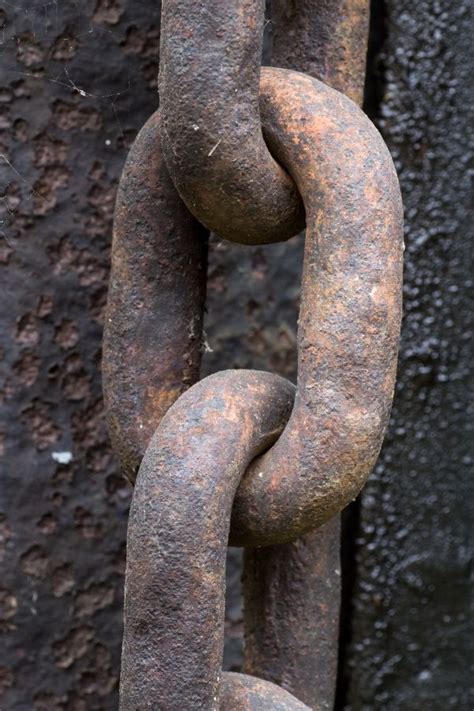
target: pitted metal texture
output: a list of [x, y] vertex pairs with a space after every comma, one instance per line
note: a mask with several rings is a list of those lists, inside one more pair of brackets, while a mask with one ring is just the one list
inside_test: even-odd
[[[126, 618], [122, 664], [121, 709], [151, 708], [240, 709], [304, 708], [298, 700], [248, 678], [221, 675], [226, 543], [246, 546], [246, 671], [283, 684], [313, 709], [326, 709], [332, 704], [337, 606], [338, 513], [357, 495], [376, 461], [388, 420], [393, 393], [401, 313], [403, 215], [397, 177], [389, 154], [377, 131], [352, 100], [315, 78], [285, 69], [259, 69], [263, 15], [262, 3], [236, 2], [213, 6], [174, 0], [163, 7], [161, 107], [137, 138], [122, 181], [117, 208], [105, 364], [111, 429], [126, 472], [133, 479], [141, 459], [130, 518], [126, 584]], [[268, 242], [288, 238], [298, 226], [302, 200], [307, 224], [298, 338], [298, 374], [296, 394], [289, 383], [267, 373], [223, 371], [182, 392], [198, 378], [205, 285], [206, 232], [190, 216], [173, 189], [170, 176], [188, 209], [207, 227], [236, 242]], [[349, 62], [351, 53], [362, 58], [360, 39], [366, 37], [366, 4], [341, 2], [333, 13], [323, 2], [318, 11], [332, 29], [315, 62], [321, 76], [360, 99], [361, 75]], [[317, 591], [304, 603], [293, 635], [280, 613], [273, 615], [290, 647], [304, 657], [315, 627], [304, 623], [318, 607], [327, 617], [322, 626], [328, 641], [315, 644], [316, 653], [298, 670], [281, 644], [264, 648], [272, 639], [265, 588], [301, 603], [304, 584], [294, 583], [299, 577]], [[261, 591], [265, 634], [255, 633]], [[315, 682], [309, 679], [315, 658], [321, 661]], [[260, 555], [260, 546], [270, 546], [268, 560]], [[142, 164], [149, 164], [146, 178], [141, 178]], [[321, 61], [331, 57], [331, 71]]]

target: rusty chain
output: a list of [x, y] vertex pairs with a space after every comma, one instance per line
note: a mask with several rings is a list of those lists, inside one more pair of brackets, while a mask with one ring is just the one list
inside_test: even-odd
[[[118, 190], [104, 349], [104, 387], [111, 437], [125, 474], [136, 484], [129, 520], [120, 709], [330, 709], [333, 703], [339, 595], [338, 512], [357, 495], [377, 458], [388, 419], [393, 392], [401, 310], [402, 210], [397, 178], [388, 152], [379, 134], [353, 101], [361, 103], [368, 24], [368, 0], [274, 0], [274, 61], [281, 69], [259, 68], [265, 8], [260, 0], [166, 0], [162, 7], [160, 110], [144, 126], [130, 152]], [[206, 277], [207, 227], [226, 239], [246, 243], [265, 243], [286, 239], [300, 230], [306, 219], [306, 237], [298, 337], [298, 387], [272, 374], [252, 371], [223, 371], [198, 382]], [[246, 546], [244, 583], [246, 644], [244, 674], [221, 674], [225, 556], [228, 538], [232, 544]]]

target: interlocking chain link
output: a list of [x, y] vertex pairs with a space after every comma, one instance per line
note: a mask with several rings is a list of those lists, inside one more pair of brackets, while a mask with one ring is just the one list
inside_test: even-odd
[[[141, 131], [129, 155], [118, 192], [104, 351], [104, 385], [111, 436], [125, 472], [136, 483], [129, 521], [121, 691], [121, 709], [279, 709], [328, 708], [332, 707], [337, 597], [337, 521], [334, 517], [359, 492], [377, 457], [387, 423], [393, 392], [401, 310], [402, 210], [397, 178], [388, 151], [374, 127], [351, 100], [312, 76], [281, 69], [260, 68], [264, 3], [253, 0], [163, 1], [159, 110]], [[277, 376], [253, 371], [223, 371], [190, 387], [198, 379], [205, 287], [206, 235], [188, 211], [222, 237], [246, 243], [284, 240], [307, 224], [298, 337], [298, 379], [296, 388]], [[287, 65], [290, 32], [302, 37], [296, 65], [361, 100], [368, 6], [364, 0], [337, 0], [333, 3], [302, 1], [294, 12], [281, 0], [275, 9], [292, 30], [282, 39], [283, 21], [276, 22], [276, 56]], [[274, 685], [251, 676], [222, 674], [225, 550], [229, 542], [250, 547], [246, 562], [247, 636], [246, 671], [285, 684], [301, 701]], [[326, 607], [329, 620], [311, 620]], [[312, 27], [317, 41], [315, 52], [310, 52]], [[261, 610], [264, 633], [255, 632]], [[287, 599], [265, 600], [265, 593]]]
[[[341, 583], [340, 558], [340, 516], [336, 516], [321, 527], [292, 543], [245, 550], [243, 587], [245, 644], [244, 669], [247, 673], [282, 684], [314, 709], [333, 709], [338, 653], [340, 594]], [[304, 72], [343, 92], [360, 105], [363, 97], [369, 18], [369, 0], [296, 0], [273, 0], [272, 7], [273, 63], [277, 66]]]

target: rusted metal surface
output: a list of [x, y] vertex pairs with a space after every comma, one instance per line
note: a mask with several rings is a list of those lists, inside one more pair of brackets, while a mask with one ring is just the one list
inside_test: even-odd
[[258, 93], [264, 12], [264, 0], [210, 0], [205, 3], [197, 3], [192, 0], [173, 0], [163, 4], [159, 87], [163, 126], [163, 150], [173, 182], [190, 210], [202, 223], [225, 239], [252, 244], [280, 241], [298, 233], [304, 226], [304, 210], [297, 190], [293, 182], [271, 155], [263, 139], [259, 112]]
[[243, 674], [224, 673], [222, 677], [220, 707], [220, 711], [309, 711], [309, 707], [295, 699], [292, 695], [270, 682]]
[[[378, 133], [352, 101], [313, 78], [281, 69], [266, 69], [261, 72], [260, 109], [265, 140], [274, 156], [294, 179], [305, 206], [307, 229], [298, 340], [298, 379], [296, 399], [286, 428], [291, 405], [286, 399], [285, 419], [268, 431], [268, 410], [276, 417], [281, 407], [277, 392], [264, 392], [254, 383], [245, 394], [241, 379], [258, 377], [253, 373], [225, 373], [203, 382], [177, 400], [157, 429], [140, 468], [130, 519], [121, 700], [123, 710], [158, 703], [164, 707], [218, 708], [223, 636], [223, 585], [226, 539], [249, 546], [287, 544], [325, 524], [358, 493], [377, 457], [388, 418], [393, 391], [401, 306], [402, 214], [398, 183], [391, 159]], [[289, 547], [285, 559], [278, 550], [273, 560], [284, 567], [247, 585], [247, 668], [289, 686], [314, 708], [330, 708], [335, 660], [338, 586], [331, 588], [338, 571], [337, 520], [323, 531]], [[199, 192], [189, 201], [178, 176], [185, 166], [179, 159], [185, 145], [193, 158], [186, 174], [189, 179], [202, 155], [190, 145], [182, 131], [193, 115], [185, 85], [174, 108], [169, 85], [184, 70], [188, 81], [206, 74], [194, 57], [205, 39], [217, 38], [213, 60], [229, 43], [229, 31], [236, 25], [237, 46], [260, 36], [262, 15], [256, 7], [229, 5], [220, 30], [215, 17], [193, 16], [185, 2], [167, 3], [165, 26], [161, 138], [171, 175], [191, 211], [200, 217], [207, 200]], [[246, 180], [251, 192], [254, 175], [238, 167], [223, 184], [220, 164], [211, 179], [226, 187], [224, 199], [214, 194], [221, 215], [228, 219], [236, 205], [242, 210], [238, 187]], [[327, 624], [315, 645], [325, 664], [311, 680], [312, 664], [303, 663], [296, 676], [293, 672], [313, 641], [305, 626], [305, 616], [312, 616], [317, 603]], [[251, 622], [263, 589], [283, 598], [276, 615], [267, 615], [260, 636]], [[234, 100], [240, 127], [250, 125], [250, 156], [263, 140], [260, 125], [255, 131], [255, 114]], [[141, 409], [150, 401], [148, 428], [157, 423], [162, 413], [155, 405], [142, 375], [138, 376], [143, 396], [129, 401]], [[289, 589], [300, 602], [306, 584], [314, 585], [295, 627], [286, 604]], [[234, 54], [229, 44], [223, 75], [235, 80], [244, 55]], [[276, 163], [257, 160], [266, 185], [272, 185]], [[232, 155], [223, 137], [212, 146], [206, 156], [211, 159], [224, 141], [223, 155]], [[247, 557], [247, 581], [259, 559], [258, 552]], [[258, 90], [253, 73], [247, 97], [257, 104]], [[151, 142], [134, 164], [140, 167], [151, 147]], [[140, 201], [134, 200], [125, 215], [132, 217]], [[145, 362], [151, 356], [140, 348], [135, 353]], [[244, 225], [239, 225], [243, 241], [251, 241]], [[194, 123], [190, 129], [198, 135], [202, 125]], [[277, 239], [270, 230], [261, 241]], [[258, 374], [260, 383], [275, 376]], [[244, 399], [237, 414], [236, 396]], [[117, 282], [125, 281], [119, 265]], [[174, 356], [181, 357], [179, 338]], [[271, 627], [271, 621], [280, 628], [276, 636]], [[206, 184], [210, 204], [213, 188]], [[160, 372], [156, 392], [160, 403]], [[141, 322], [135, 311], [130, 321]], [[193, 73], [186, 71], [190, 56]]]
[[[153, 78], [157, 62], [158, 4], [100, 1], [91, 4], [59, 3], [54, 13], [28, 3], [3, 4], [2, 150], [21, 177], [4, 163], [0, 172], [8, 188], [3, 199], [2, 276], [3, 410], [1, 459], [2, 477], [2, 587], [6, 590], [1, 647], [0, 705], [12, 710], [116, 709], [115, 684], [119, 666], [123, 545], [128, 496], [111, 457], [102, 416], [98, 368], [113, 196], [128, 142], [157, 104]], [[356, 628], [346, 670], [351, 679], [350, 707], [389, 707], [395, 711], [422, 704], [427, 709], [469, 706], [468, 661], [470, 656], [468, 550], [470, 485], [469, 374], [471, 359], [468, 343], [471, 314], [464, 285], [469, 289], [469, 189], [465, 167], [470, 60], [467, 0], [457, 3], [454, 23], [451, 2], [430, 3], [388, 0], [375, 6], [386, 6], [390, 19], [381, 78], [383, 86], [382, 129], [399, 165], [408, 209], [408, 264], [405, 300], [407, 313], [397, 402], [385, 454], [364, 496], [362, 528], [359, 535], [358, 585], [353, 600]], [[214, 250], [213, 307], [207, 324], [208, 338], [215, 351], [207, 356], [206, 368], [248, 365], [291, 373], [292, 334], [299, 266], [294, 243], [268, 249], [220, 245]], [[95, 94], [87, 97], [49, 78], [64, 77], [64, 66], [75, 83]], [[50, 454], [58, 449], [73, 451], [75, 460], [68, 467], [57, 463]], [[73, 322], [70, 342], [60, 346], [63, 320]], [[35, 417], [23, 418], [37, 402], [48, 406]], [[57, 180], [61, 164], [70, 170], [67, 186]], [[48, 13], [49, 31], [38, 32]], [[68, 366], [83, 361], [85, 373]]]
[[369, 21], [369, 0], [274, 0], [272, 4], [273, 38], [273, 64], [279, 67], [301, 71], [320, 80], [350, 97], [357, 104], [362, 105], [364, 87]]
[[[260, 109], [265, 138], [274, 156], [292, 174], [305, 203], [307, 230], [299, 332], [298, 395], [290, 423], [279, 443], [250, 469], [239, 490], [234, 508], [231, 543], [257, 545], [287, 542], [322, 524], [351, 501], [361, 488], [378, 455], [388, 417], [393, 392], [401, 312], [402, 231], [402, 209], [397, 177], [389, 154], [378, 132], [351, 101], [319, 82], [303, 75], [267, 68], [262, 70]], [[227, 54], [219, 44], [235, 34], [237, 45], [261, 41], [262, 8], [259, 3], [230, 3], [224, 18], [206, 11], [196, 16], [185, 1], [168, 2], [163, 20], [161, 86], [163, 107], [163, 144], [173, 180], [180, 186], [176, 173], [181, 148], [189, 155], [195, 153], [185, 137], [200, 132], [192, 127], [190, 116], [196, 116], [194, 75], [203, 80], [213, 71], [194, 63], [187, 79], [182, 76], [190, 60], [207, 39], [217, 37], [212, 57]], [[226, 203], [220, 194], [213, 199], [224, 211], [232, 208], [233, 196]], [[237, 76], [239, 66], [229, 50], [229, 75]], [[198, 187], [191, 208], [198, 215], [202, 201]], [[181, 77], [179, 97], [170, 87]], [[247, 115], [241, 110], [241, 122], [247, 125]], [[248, 171], [240, 178], [253, 183]], [[233, 186], [233, 173], [227, 173], [228, 183]], [[268, 186], [272, 176], [266, 176], [263, 185]], [[245, 151], [240, 160], [246, 166]]]
[[[340, 552], [340, 516], [335, 516], [327, 524], [292, 543], [257, 549], [247, 549], [244, 559], [244, 670], [256, 676], [270, 680], [283, 686], [312, 707], [319, 709], [333, 709], [337, 674], [341, 575]], [[272, 6], [273, 65], [303, 72], [321, 80], [348, 95], [360, 106], [362, 102], [368, 34], [369, 4], [367, 0], [356, 0], [328, 3], [300, 0], [296, 2], [275, 1]]]
[[238, 490], [234, 504], [231, 543], [242, 545], [262, 545], [287, 542], [328, 521], [355, 497], [375, 463], [387, 423], [393, 394], [401, 313], [402, 247], [402, 207], [397, 177], [388, 150], [373, 125], [349, 99], [317, 81], [296, 72], [266, 68], [262, 70], [261, 105], [263, 128], [272, 152], [293, 175], [304, 200], [307, 214], [307, 227], [298, 336], [298, 384], [295, 405], [288, 425], [277, 443], [251, 466]]
[[199, 373], [206, 278], [207, 233], [203, 227], [191, 216], [176, 193], [161, 155], [159, 132], [159, 115], [157, 111], [141, 130], [129, 154], [119, 185], [115, 214], [111, 273], [104, 332], [103, 380], [109, 432], [123, 470], [133, 483], [139, 465], [153, 433], [166, 411], [185, 389], [198, 379]]
[[152, 439], [139, 470], [129, 520], [125, 601], [125, 622], [121, 683], [121, 709], [154, 708], [218, 709], [223, 645], [225, 558], [233, 498], [240, 479], [251, 460], [278, 437], [286, 424], [293, 404], [294, 386], [278, 376], [254, 371], [224, 371], [199, 382], [178, 399], [165, 416]]
[[[286, 70], [265, 69], [261, 87], [263, 125], [272, 150], [292, 170], [307, 206], [308, 226], [300, 323], [298, 391], [289, 423], [274, 446], [252, 464], [234, 499], [239, 479], [259, 450], [271, 443], [259, 433], [258, 446], [244, 446], [245, 427], [255, 416], [266, 433], [265, 418], [251, 398], [252, 392], [238, 392], [243, 410], [238, 413], [232, 404], [235, 393], [226, 391], [225, 382], [245, 376], [230, 372], [213, 378], [219, 396], [210, 397], [206, 413], [205, 380], [179, 399], [157, 430], [140, 469], [130, 519], [122, 689], [122, 709], [134, 708], [139, 698], [164, 700], [164, 706], [193, 698], [194, 708], [205, 707], [216, 696], [222, 646], [222, 613], [224, 558], [232, 500], [245, 524], [259, 518], [260, 531], [250, 530], [249, 543], [256, 544], [288, 541], [324, 522], [358, 492], [378, 452], [392, 394], [400, 311], [401, 245], [401, 213], [397, 182], [391, 160], [378, 133], [352, 102], [316, 80]], [[244, 430], [237, 440], [229, 439], [233, 420]], [[266, 403], [273, 417], [278, 410], [275, 392]], [[217, 482], [224, 471], [227, 485], [221, 494]], [[274, 506], [280, 487], [286, 506]], [[282, 424], [269, 429], [276, 435], [281, 434]], [[198, 476], [197, 483], [189, 486], [189, 476]], [[193, 397], [201, 409], [194, 412]], [[307, 487], [297, 479], [309, 479]], [[233, 476], [230, 492], [227, 478]]]
[[260, 548], [247, 548], [244, 555], [244, 571], [243, 582], [245, 635], [244, 658], [244, 672], [277, 683], [314, 709], [333, 709], [338, 648], [340, 589], [339, 531], [340, 517], [336, 516], [323, 526], [292, 543]]

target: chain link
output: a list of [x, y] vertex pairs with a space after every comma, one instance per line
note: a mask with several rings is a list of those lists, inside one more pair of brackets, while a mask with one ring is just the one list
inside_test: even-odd
[[[124, 639], [121, 682], [121, 709], [324, 709], [333, 706], [338, 596], [338, 513], [357, 495], [376, 461], [388, 420], [394, 384], [401, 311], [402, 209], [398, 183], [390, 156], [376, 129], [351, 100], [328, 86], [332, 84], [360, 101], [368, 17], [366, 0], [337, 0], [331, 3], [303, 0], [292, 9], [282, 0], [276, 2], [275, 57], [285, 66], [291, 61], [327, 82], [285, 69], [260, 68], [264, 4], [253, 0], [168, 1], [163, 3], [159, 110], [141, 131], [129, 155], [118, 192], [104, 350], [104, 386], [111, 436], [125, 473], [136, 482], [128, 531]], [[305, 216], [306, 237], [298, 336], [298, 387], [274, 375], [252, 371], [223, 371], [188, 388], [198, 379], [205, 289], [206, 233], [200, 222], [231, 241], [262, 243], [286, 239], [300, 229]], [[246, 545], [246, 672], [282, 684], [296, 695], [249, 675], [221, 674], [225, 556], [228, 537], [233, 545]], [[294, 32], [301, 38], [292, 60], [287, 49]], [[310, 51], [313, 28], [317, 52]]]

